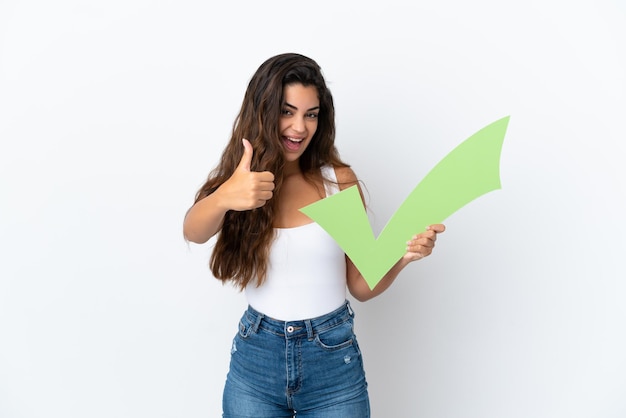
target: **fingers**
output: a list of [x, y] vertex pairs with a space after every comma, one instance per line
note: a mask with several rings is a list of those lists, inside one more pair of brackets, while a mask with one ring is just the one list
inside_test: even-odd
[[[268, 171], [264, 171], [262, 172], [254, 172], [252, 176], [248, 176], [252, 184], [253, 189], [263, 192], [270, 192], [274, 190], [274, 174]], [[251, 144], [247, 139], [243, 138], [242, 141], [244, 148], [244, 152], [237, 169], [251, 173], [251, 164], [254, 152]], [[269, 195], [271, 198], [271, 193]]]
[[241, 211], [254, 209], [265, 205], [268, 200], [272, 199], [275, 186], [274, 181], [274, 174], [268, 171], [259, 172], [251, 171], [251, 167], [254, 153], [251, 143], [246, 139], [242, 137], [242, 144], [244, 148], [243, 154], [237, 167], [232, 175], [220, 188], [220, 194], [224, 200], [224, 206], [233, 210]]
[[260, 203], [258, 207], [263, 205], [269, 200], [273, 197], [273, 191], [275, 187], [273, 180], [273, 175], [268, 172], [266, 173], [258, 173], [259, 177], [262, 175], [268, 174], [272, 177], [265, 180], [260, 180], [254, 188], [253, 186], [253, 190], [254, 195]]
[[238, 166], [238, 169], [244, 170], [249, 172], [253, 155], [253, 149], [251, 143], [247, 139], [243, 138], [242, 140], [244, 148], [244, 152]]
[[406, 251], [408, 252], [419, 253], [425, 256], [429, 255], [432, 251], [435, 245], [436, 239], [425, 236], [415, 236], [407, 242]]
[[428, 232], [429, 231], [433, 231], [437, 233], [441, 233], [445, 231], [445, 225], [441, 224], [432, 224], [434, 225], [430, 225], [426, 228]]
[[247, 196], [249, 208], [244, 203], [244, 209], [254, 209], [265, 205], [273, 196], [273, 192], [275, 187], [274, 180], [274, 175], [270, 172], [251, 172], [246, 175], [245, 185], [239, 196], [245, 199]]
[[[246, 171], [247, 172], [251, 172], [251, 164], [254, 152], [251, 144], [246, 138], [242, 138], [242, 142], [244, 147], [244, 152], [241, 159], [237, 169]], [[274, 176], [271, 172], [267, 171], [257, 172], [256, 173], [260, 182], [274, 182]], [[272, 185], [272, 191], [273, 189], [273, 183]]]
[[435, 243], [437, 239], [437, 234], [445, 231], [445, 226], [442, 224], [433, 224], [426, 228], [426, 231], [415, 235], [406, 243], [407, 256], [411, 261], [420, 259], [431, 254], [435, 246]]

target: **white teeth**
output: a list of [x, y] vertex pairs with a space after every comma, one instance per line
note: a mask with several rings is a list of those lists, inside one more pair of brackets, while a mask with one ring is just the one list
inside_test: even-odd
[[289, 137], [286, 138], [289, 140], [289, 141], [299, 143], [303, 141], [303, 139], [297, 139]]

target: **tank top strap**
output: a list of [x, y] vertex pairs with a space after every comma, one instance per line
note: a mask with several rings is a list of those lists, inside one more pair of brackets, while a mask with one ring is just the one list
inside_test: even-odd
[[326, 195], [327, 197], [337, 193], [340, 191], [335, 171], [333, 166], [329, 165], [321, 166], [321, 173], [324, 180], [324, 184]]

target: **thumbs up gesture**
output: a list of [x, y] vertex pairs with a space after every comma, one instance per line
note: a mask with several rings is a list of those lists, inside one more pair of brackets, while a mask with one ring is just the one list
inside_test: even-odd
[[219, 187], [219, 192], [226, 207], [230, 210], [242, 211], [249, 210], [263, 206], [273, 196], [274, 184], [274, 176], [270, 171], [258, 172], [254, 172], [250, 170], [251, 163], [253, 155], [253, 149], [248, 139], [243, 139], [244, 152], [239, 164], [230, 178]]

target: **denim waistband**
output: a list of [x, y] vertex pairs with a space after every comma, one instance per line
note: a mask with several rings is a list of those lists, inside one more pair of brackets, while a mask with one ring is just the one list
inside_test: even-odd
[[267, 316], [248, 305], [246, 315], [252, 326], [252, 331], [256, 332], [260, 329], [268, 331], [279, 336], [283, 336], [286, 338], [292, 338], [301, 337], [306, 335], [308, 339], [312, 339], [314, 335], [341, 324], [349, 320], [354, 317], [354, 313], [347, 299], [341, 307], [327, 314], [314, 318], [302, 320], [290, 321], [281, 321]]

